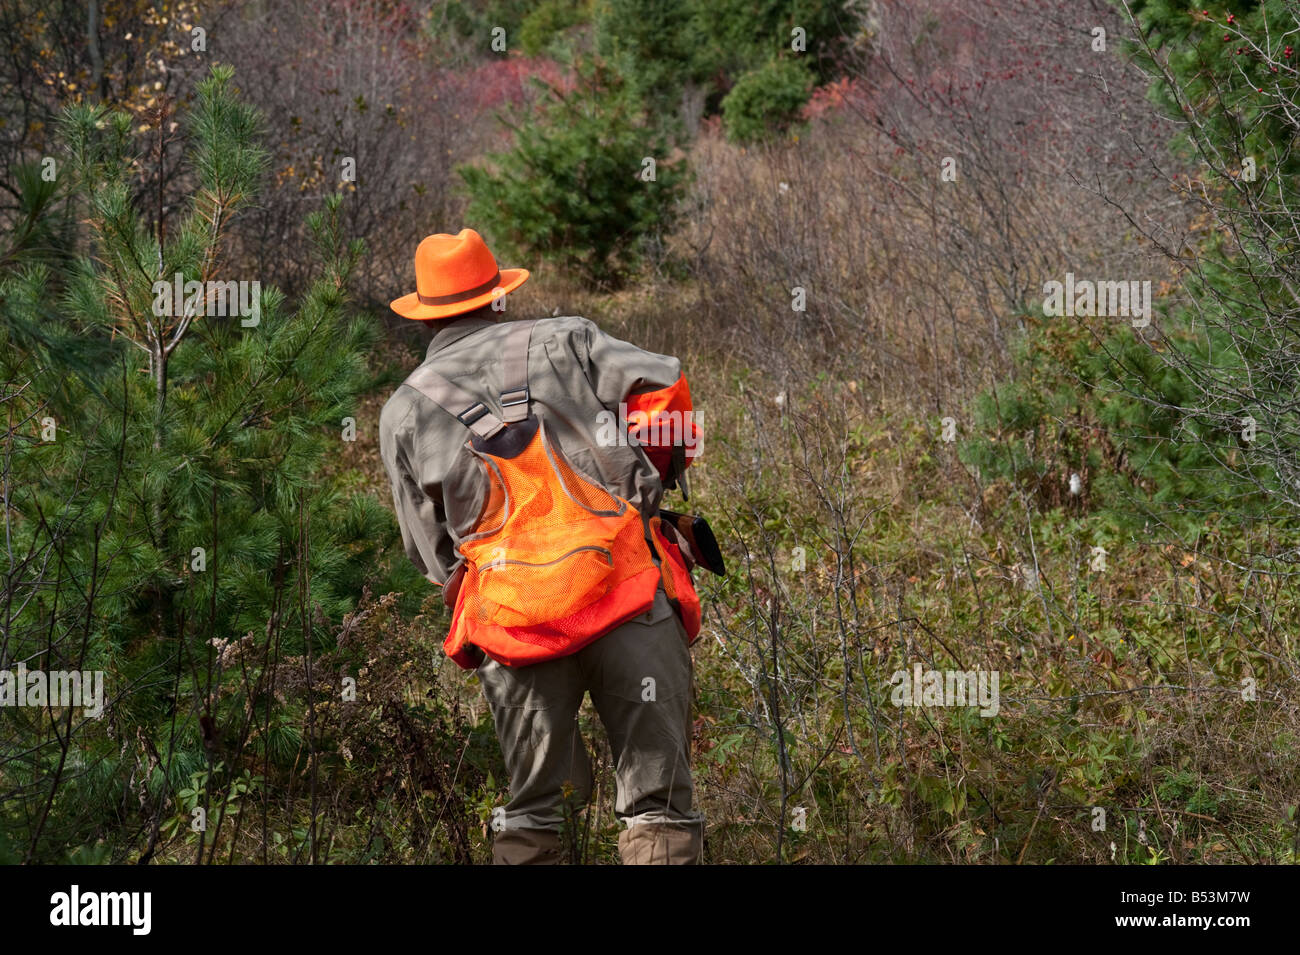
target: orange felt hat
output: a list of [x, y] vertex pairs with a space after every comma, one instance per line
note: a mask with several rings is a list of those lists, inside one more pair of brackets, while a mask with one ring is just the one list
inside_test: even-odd
[[530, 276], [527, 269], [501, 269], [481, 237], [474, 229], [465, 228], [458, 235], [436, 234], [428, 236], [421, 241], [415, 253], [416, 292], [401, 297], [389, 303], [394, 312], [408, 319], [425, 320], [446, 318], [474, 310], [490, 303], [499, 296], [515, 290]]

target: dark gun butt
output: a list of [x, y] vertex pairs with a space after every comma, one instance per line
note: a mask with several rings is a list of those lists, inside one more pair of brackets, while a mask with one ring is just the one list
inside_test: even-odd
[[660, 508], [659, 515], [662, 520], [671, 524], [686, 541], [697, 564], [720, 576], [725, 575], [725, 564], [717, 540], [708, 523], [703, 517], [679, 513]]

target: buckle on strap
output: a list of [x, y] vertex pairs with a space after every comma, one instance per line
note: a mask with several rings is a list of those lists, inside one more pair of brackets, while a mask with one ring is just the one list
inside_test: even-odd
[[530, 389], [526, 386], [523, 388], [508, 392], [503, 392], [500, 397], [503, 408], [514, 405], [527, 404], [530, 399]]
[[478, 402], [455, 416], [467, 427], [471, 427], [477, 421], [491, 412], [482, 402]]

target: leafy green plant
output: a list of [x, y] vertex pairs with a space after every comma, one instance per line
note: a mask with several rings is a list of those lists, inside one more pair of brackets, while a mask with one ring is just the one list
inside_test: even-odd
[[803, 61], [789, 57], [772, 59], [768, 63], [741, 76], [721, 104], [724, 126], [730, 139], [738, 142], [749, 143], [791, 135], [799, 124], [799, 114], [811, 94], [814, 79]]
[[[47, 670], [103, 671], [106, 700], [102, 721], [68, 707], [51, 720], [38, 708], [5, 723], [0, 751], [0, 828], [9, 827], [28, 861], [62, 859], [68, 846], [106, 842], [117, 859], [163, 851], [164, 823], [179, 792], [203, 793], [213, 811], [206, 837], [211, 859], [222, 833], [237, 824], [230, 810], [252, 793], [250, 772], [289, 769], [303, 748], [315, 759], [316, 739], [292, 746], [308, 715], [272, 692], [280, 659], [321, 654], [332, 638], [330, 623], [353, 609], [381, 549], [395, 537], [392, 519], [379, 505], [366, 506], [321, 473], [341, 442], [342, 424], [368, 380], [365, 357], [374, 327], [348, 313], [345, 288], [362, 246], [343, 239], [338, 195], [308, 218], [321, 274], [295, 308], [254, 274], [227, 275], [222, 252], [231, 225], [252, 199], [265, 166], [258, 113], [237, 96], [230, 68], [214, 66], [184, 121], [188, 135], [183, 190], [173, 213], [137, 181], [152, 174], [148, 133], [137, 134], [131, 114], [88, 104], [67, 110], [60, 130], [67, 157], [59, 188], [86, 225], [75, 254], [38, 262], [20, 258], [0, 275], [0, 353], [7, 408], [16, 424], [5, 437], [16, 489], [5, 518], [17, 560], [6, 579], [6, 659], [40, 659]], [[241, 284], [239, 314], [217, 312], [213, 297]], [[167, 304], [158, 292], [179, 282], [199, 289]], [[251, 651], [240, 668], [224, 665], [235, 649]], [[45, 214], [62, 217], [64, 209], [47, 203]]]
[[511, 151], [490, 157], [488, 166], [463, 166], [460, 171], [471, 195], [468, 217], [488, 232], [507, 254], [553, 262], [591, 287], [615, 287], [630, 277], [649, 242], [670, 229], [686, 177], [683, 160], [671, 158], [667, 141], [651, 127], [644, 111], [618, 75], [597, 61], [579, 67], [576, 87], [566, 91], [551, 86], [541, 115], [512, 126], [516, 139]]
[[555, 51], [555, 47], [563, 45], [565, 32], [588, 21], [590, 14], [582, 0], [544, 0], [528, 12], [519, 28], [519, 43], [524, 52], [531, 57]]

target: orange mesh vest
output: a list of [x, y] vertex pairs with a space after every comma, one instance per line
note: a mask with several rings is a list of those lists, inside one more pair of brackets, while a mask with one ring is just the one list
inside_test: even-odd
[[470, 670], [476, 663], [470, 643], [505, 665], [522, 666], [573, 653], [650, 607], [661, 583], [693, 642], [700, 628], [700, 608], [689, 573], [675, 547], [664, 538], [657, 515], [649, 520], [651, 546], [641, 514], [633, 505], [577, 473], [550, 438], [542, 420], [528, 411], [527, 356], [533, 321], [511, 323], [505, 332], [502, 419], [493, 415], [486, 405], [428, 367], [421, 367], [405, 381], [470, 428], [469, 448], [479, 463], [487, 492], [473, 530], [462, 537], [456, 549], [465, 566], [444, 651], [460, 666]]

